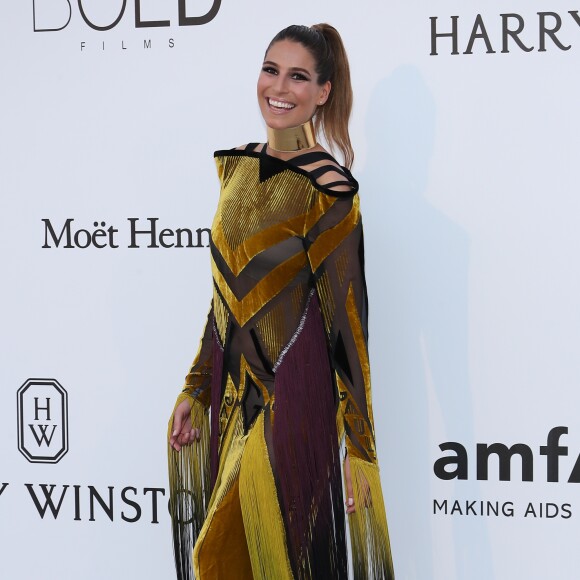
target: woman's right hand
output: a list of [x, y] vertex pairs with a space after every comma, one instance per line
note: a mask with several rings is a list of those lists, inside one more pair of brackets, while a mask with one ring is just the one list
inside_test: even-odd
[[185, 399], [180, 404], [176, 406], [173, 416], [172, 432], [169, 441], [170, 446], [177, 451], [180, 451], [181, 447], [185, 445], [189, 445], [195, 440], [200, 440], [200, 429], [193, 428], [191, 420], [191, 404], [189, 400]]

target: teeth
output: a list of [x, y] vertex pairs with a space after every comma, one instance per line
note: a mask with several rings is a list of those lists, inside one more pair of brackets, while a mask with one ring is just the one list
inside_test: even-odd
[[295, 105], [285, 102], [279, 101], [273, 99], [269, 99], [269, 104], [272, 106], [279, 108], [290, 109], [294, 109]]

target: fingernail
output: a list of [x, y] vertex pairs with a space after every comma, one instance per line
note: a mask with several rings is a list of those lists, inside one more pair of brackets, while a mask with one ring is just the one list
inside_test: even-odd
[[349, 497], [348, 500], [348, 505], [350, 506], [354, 505], [354, 499], [351, 497]]
[[176, 429], [172, 434], [172, 436], [175, 436], [173, 437], [177, 436], [178, 433]]

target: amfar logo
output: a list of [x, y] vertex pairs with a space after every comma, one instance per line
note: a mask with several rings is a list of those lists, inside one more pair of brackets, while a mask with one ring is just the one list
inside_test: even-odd
[[[477, 443], [476, 448], [475, 458], [477, 480], [488, 480], [490, 458], [496, 455], [498, 468], [499, 481], [512, 481], [512, 458], [518, 455], [521, 468], [521, 480], [527, 482], [534, 481], [535, 468], [534, 461], [534, 453], [529, 445], [522, 443], [516, 443], [508, 447], [505, 443], [496, 442], [491, 444], [483, 443]], [[433, 466], [434, 473], [440, 480], [467, 480], [469, 475], [468, 470], [469, 459], [467, 450], [461, 443], [451, 441], [439, 444], [440, 451], [453, 453], [436, 460]], [[569, 457], [569, 447], [560, 443], [560, 437], [568, 434], [568, 426], [558, 426], [553, 428], [547, 433], [546, 444], [539, 447], [539, 456], [546, 456], [545, 467], [545, 477], [547, 482], [561, 482], [560, 457]], [[580, 455], [572, 454], [573, 466], [569, 460], [565, 473], [568, 483], [580, 483]]]
[[[97, 31], [107, 31], [116, 27], [125, 15], [127, 0], [77, 0], [79, 12], [86, 25]], [[67, 27], [70, 23], [73, 11], [70, 0], [32, 0], [33, 18], [33, 32], [60, 31]], [[206, 13], [201, 15], [191, 15], [187, 9], [187, 0], [177, 0], [178, 6], [178, 22], [179, 26], [203, 25], [208, 23], [215, 18], [220, 8], [221, 0], [214, 0]], [[134, 16], [135, 28], [168, 27], [172, 24], [169, 19], [159, 20], [148, 20], [142, 15], [141, 6], [141, 0], [134, 0]], [[111, 3], [115, 6], [120, 6], [119, 11], [113, 10], [114, 14], [110, 21], [106, 24], [93, 22], [87, 14], [86, 7], [90, 5], [89, 14], [100, 13], [104, 12], [108, 14]]]
[[68, 451], [68, 398], [66, 390], [55, 379], [28, 379], [20, 388], [17, 393], [18, 425], [18, 448], [28, 461], [34, 463], [58, 463]]

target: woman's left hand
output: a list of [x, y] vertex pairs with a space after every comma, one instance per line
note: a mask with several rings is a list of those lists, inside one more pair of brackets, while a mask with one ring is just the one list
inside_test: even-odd
[[[345, 513], [349, 514], [354, 513], [356, 509], [352, 480], [351, 469], [348, 453], [345, 458], [344, 469], [345, 467], [345, 474], [347, 498], [345, 502], [347, 508]], [[359, 474], [358, 480], [359, 490], [362, 506], [364, 508], [372, 507], [373, 504], [370, 486], [364, 475]]]
[[345, 463], [344, 463], [346, 486], [347, 498], [345, 502], [346, 508], [346, 513], [349, 514], [354, 513], [356, 510], [351, 476], [350, 461], [348, 453], [345, 458]]

